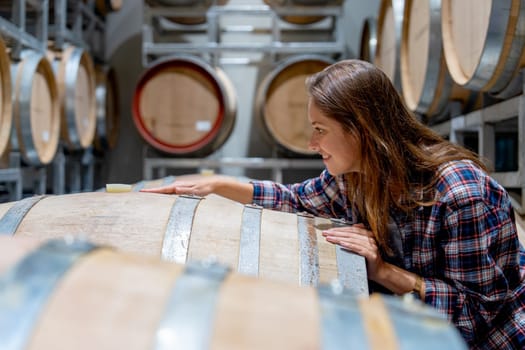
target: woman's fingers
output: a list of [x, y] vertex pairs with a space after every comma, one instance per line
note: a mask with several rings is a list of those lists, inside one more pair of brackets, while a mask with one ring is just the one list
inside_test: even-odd
[[141, 189], [140, 192], [160, 193], [167, 194], [196, 194], [197, 188], [196, 184], [192, 183], [179, 182], [175, 182], [168, 185], [159, 187]]
[[346, 227], [338, 227], [323, 231], [322, 233], [328, 242], [339, 245], [361, 255], [373, 257], [377, 251], [377, 245], [374, 237], [371, 231], [367, 230], [363, 224], [357, 224]]
[[170, 194], [174, 194], [178, 193], [175, 185], [169, 185], [165, 186], [152, 188], [144, 188], [139, 191], [141, 192], [157, 193]]

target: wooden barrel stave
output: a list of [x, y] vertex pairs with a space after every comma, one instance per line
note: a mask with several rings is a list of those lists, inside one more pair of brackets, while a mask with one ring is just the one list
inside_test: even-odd
[[[0, 254], [0, 310], [9, 305], [9, 311], [25, 321], [15, 323], [4, 320], [15, 331], [3, 334], [1, 341], [11, 341], [21, 334], [25, 337], [18, 340], [20, 344], [27, 343], [27, 350], [60, 349], [163, 349], [172, 347], [222, 349], [337, 349], [352, 344], [361, 349], [394, 348], [410, 350], [419, 348], [462, 350], [467, 349], [457, 330], [433, 310], [421, 304], [405, 302], [399, 298], [375, 295], [370, 298], [357, 298], [351, 294], [337, 294], [327, 288], [305, 288], [231, 273], [219, 266], [202, 264], [191, 267], [165, 263], [142, 256], [122, 253], [106, 249], [95, 249], [71, 258], [69, 265], [50, 286], [52, 291], [35, 302], [34, 294], [20, 294], [19, 300], [30, 299], [34, 302], [35, 312], [23, 312], [12, 300], [13, 293], [24, 291], [31, 276], [38, 274], [40, 280], [57, 272], [49, 268], [41, 269], [60, 257], [71, 256], [79, 246], [61, 242], [50, 242], [43, 248], [26, 239], [0, 237], [2, 254]], [[18, 274], [22, 260], [32, 259], [37, 263]], [[34, 252], [46, 252], [36, 260]], [[34, 289], [43, 290], [40, 282]], [[29, 328], [22, 332], [20, 327], [25, 325]], [[1, 312], [0, 319], [7, 313]]]

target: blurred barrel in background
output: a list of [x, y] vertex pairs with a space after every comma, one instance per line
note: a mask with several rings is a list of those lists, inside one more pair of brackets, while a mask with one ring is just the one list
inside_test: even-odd
[[13, 116], [12, 115], [12, 93], [10, 65], [10, 59], [5, 46], [4, 41], [0, 37], [0, 157], [7, 153], [9, 147], [11, 135], [12, 123]]
[[172, 14], [165, 16], [166, 19], [173, 22], [184, 25], [197, 25], [206, 23], [207, 20], [206, 13], [209, 8], [213, 4], [221, 6], [227, 4], [229, 0], [157, 0], [147, 0], [148, 6], [155, 7], [164, 6], [178, 8], [179, 12], [182, 9], [186, 14], [174, 16]]
[[322, 70], [333, 62], [330, 58], [318, 55], [299, 55], [290, 57], [277, 65], [262, 81], [257, 89], [255, 104], [256, 121], [261, 126], [261, 130], [270, 144], [276, 145], [284, 152], [296, 155], [311, 156], [317, 153], [307, 148], [312, 130], [307, 114], [308, 97], [305, 82], [307, 77]]
[[58, 85], [61, 119], [61, 139], [69, 150], [78, 150], [85, 149], [93, 143], [96, 125], [95, 73], [93, 61], [89, 52], [82, 48], [71, 45], [67, 45], [62, 51], [49, 52]]
[[369, 17], [364, 20], [361, 35], [359, 58], [369, 62], [373, 62], [373, 60], [376, 56], [377, 43], [378, 39], [377, 34], [377, 21], [375, 17]]
[[456, 83], [466, 88], [497, 93], [504, 89], [515, 76], [519, 68], [524, 66], [522, 54], [525, 43], [525, 4], [519, 0], [464, 0], [460, 1], [442, 0], [442, 28], [444, 48], [447, 65], [452, 77]]
[[[310, 6], [339, 6], [344, 2], [341, 0], [273, 0], [264, 0], [264, 2], [271, 7], [276, 8], [282, 7], [288, 9], [293, 9], [299, 13], [301, 12], [301, 9], [306, 9]], [[313, 24], [322, 20], [326, 17], [322, 16], [302, 15], [282, 15], [280, 18], [285, 21], [292, 24], [303, 25]]]
[[408, 302], [400, 298], [375, 294], [369, 299], [327, 288], [300, 287], [236, 274], [218, 264], [198, 263], [185, 266], [165, 263], [141, 256], [121, 253], [97, 247], [87, 242], [49, 241], [35, 248], [35, 241], [0, 238], [0, 324], [0, 343], [32, 350], [55, 349], [127, 349], [131, 350], [184, 348], [189, 349], [342, 349], [350, 344], [357, 349], [398, 349], [403, 350], [436, 349], [465, 350], [466, 346], [458, 331], [434, 310], [418, 302]]
[[146, 142], [158, 150], [172, 155], [187, 156], [204, 156], [208, 155], [222, 146], [229, 136], [235, 123], [236, 113], [236, 93], [230, 80], [220, 68], [211, 66], [206, 62], [196, 57], [186, 56], [165, 58], [150, 65], [137, 84], [133, 98], [133, 119], [137, 129]]
[[429, 2], [425, 1], [407, 0], [405, 3], [402, 36], [402, 41], [400, 54], [401, 68], [402, 94], [408, 108], [413, 111], [426, 116], [429, 123], [448, 113], [448, 108], [450, 101], [458, 101], [463, 107], [463, 112], [468, 112], [474, 108], [477, 93], [460, 87], [451, 78], [447, 68], [443, 52], [441, 29], [441, 1]]
[[400, 55], [402, 30], [405, 2], [404, 0], [381, 0], [377, 22], [377, 41], [376, 54], [372, 62], [384, 71], [394, 84], [397, 90], [401, 93], [402, 89], [401, 78]]
[[123, 4], [123, 0], [96, 0], [95, 3], [95, 8], [97, 12], [98, 13], [103, 16], [105, 16], [112, 12], [120, 10]]
[[119, 133], [120, 125], [119, 99], [117, 81], [115, 70], [109, 67], [95, 66], [96, 88], [95, 93], [97, 106], [96, 121], [96, 127], [94, 141], [95, 148], [101, 151], [112, 149], [116, 145]]
[[19, 151], [24, 161], [29, 165], [38, 166], [48, 164], [52, 161], [56, 153], [60, 137], [60, 107], [59, 96], [56, 79], [51, 64], [45, 56], [35, 51], [27, 50], [22, 53], [20, 61], [12, 62], [11, 67], [13, 114], [13, 120], [12, 145], [13, 149]]

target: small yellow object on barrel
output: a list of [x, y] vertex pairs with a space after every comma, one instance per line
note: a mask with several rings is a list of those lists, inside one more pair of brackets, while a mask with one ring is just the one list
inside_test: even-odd
[[113, 183], [111, 184], [106, 184], [106, 192], [111, 193], [119, 193], [128, 192], [132, 191], [132, 185], [126, 184]]

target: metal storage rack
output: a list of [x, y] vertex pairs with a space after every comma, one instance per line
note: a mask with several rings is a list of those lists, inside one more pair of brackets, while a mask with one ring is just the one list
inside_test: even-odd
[[491, 174], [495, 179], [511, 193], [511, 200], [514, 207], [518, 213], [525, 214], [525, 116], [525, 94], [522, 94], [473, 112], [464, 115], [460, 115], [444, 122], [431, 127], [443, 136], [448, 136], [451, 142], [455, 142], [460, 144], [464, 144], [464, 137], [465, 133], [475, 133], [478, 137], [477, 147], [480, 157], [488, 160], [490, 164], [495, 165], [497, 160], [495, 149], [496, 133], [498, 125], [507, 124], [506, 128], [517, 133], [517, 169], [512, 171], [496, 171]]
[[[258, 60], [248, 57], [250, 53], [261, 53], [268, 54], [274, 63], [280, 54], [330, 54], [334, 56], [346, 55], [346, 51], [342, 21], [343, 15], [342, 3], [325, 5], [296, 7], [291, 1], [281, 1], [279, 5], [218, 5], [215, 1], [209, 6], [202, 1], [192, 7], [156, 5], [152, 6], [144, 5], [142, 37], [142, 58], [143, 66], [147, 67], [152, 61], [163, 56], [178, 54], [191, 54], [201, 56], [215, 66], [231, 64], [254, 64]], [[294, 159], [247, 157], [226, 157], [218, 158], [213, 154], [205, 158], [173, 158], [150, 156], [147, 148], [144, 153], [143, 175], [146, 180], [150, 180], [157, 176], [164, 177], [168, 168], [187, 169], [193, 168], [202, 169], [218, 169], [223, 166], [247, 169], [271, 169], [274, 181], [282, 181], [284, 169], [323, 169], [323, 162], [318, 159]], [[226, 16], [257, 16], [268, 19], [270, 25], [266, 27], [223, 25], [221, 19]], [[239, 32], [248, 33], [252, 35], [265, 34], [271, 36], [269, 42], [224, 42], [223, 34]], [[328, 34], [332, 40], [314, 41], [284, 41], [285, 34], [292, 32], [307, 32]], [[283, 16], [315, 16], [326, 17], [319, 23], [300, 25], [291, 24], [284, 20]], [[205, 38], [202, 42], [193, 43], [177, 42], [172, 38], [174, 33], [202, 34]], [[193, 25], [178, 24], [165, 19], [180, 17], [203, 17], [207, 18], [205, 23]], [[225, 57], [225, 53], [238, 53], [241, 57]]]
[[[45, 54], [48, 47], [48, 39], [53, 39], [53, 48], [61, 50], [67, 42], [90, 50], [94, 57], [102, 61], [104, 60], [104, 22], [95, 13], [95, 0], [90, 0], [86, 2], [67, 0], [18, 0], [11, 3], [11, 18], [0, 16], [0, 34], [7, 39], [10, 49], [10, 57], [18, 60], [23, 49], [31, 49]], [[85, 183], [86, 189], [91, 189], [93, 180], [88, 177], [93, 175], [93, 161], [89, 150], [82, 151], [80, 155], [69, 156], [64, 153], [63, 149], [60, 145], [52, 164], [48, 166], [24, 166], [19, 152], [11, 152], [8, 167], [0, 170], [0, 183], [5, 183], [9, 193], [8, 200], [17, 200], [23, 197], [23, 177], [30, 177], [34, 184], [33, 190], [37, 195], [46, 193], [47, 173], [51, 168], [54, 172], [53, 185], [54, 194], [65, 194], [66, 184], [66, 166], [68, 162], [72, 164], [71, 168], [72, 174], [71, 179], [83, 179], [72, 181], [71, 190], [76, 191], [82, 190], [82, 183]], [[51, 11], [53, 11], [53, 23], [50, 23]], [[28, 23], [29, 14], [31, 14], [32, 23]], [[86, 168], [83, 173], [82, 167]]]
[[[245, 60], [233, 60], [221, 59], [221, 54], [225, 52], [264, 52], [274, 55], [282, 53], [322, 53], [341, 54], [345, 52], [345, 46], [342, 22], [343, 11], [341, 5], [327, 5], [300, 7], [294, 6], [285, 1], [282, 5], [277, 6], [259, 5], [216, 5], [215, 3], [208, 7], [203, 4], [191, 7], [171, 6], [144, 6], [143, 39], [142, 43], [143, 65], [147, 66], [154, 57], [178, 53], [209, 54], [212, 65], [237, 63], [246, 64]], [[259, 16], [269, 18], [271, 22], [270, 28], [256, 28], [252, 26], [221, 26], [221, 17], [228, 15], [239, 16]], [[333, 40], [324, 42], [283, 41], [283, 33], [290, 30], [301, 31], [328, 31], [332, 33]], [[271, 42], [267, 43], [246, 42], [242, 43], [227, 43], [222, 40], [223, 33], [241, 31], [256, 34], [271, 33]], [[160, 33], [166, 37], [170, 32], [206, 33], [207, 41], [202, 43], [162, 42], [155, 40], [155, 33]], [[324, 26], [307, 25], [295, 26], [288, 25], [282, 20], [283, 16], [319, 16], [328, 18], [331, 22]], [[169, 18], [198, 17], [205, 16], [206, 20], [205, 24], [197, 25], [183, 25], [169, 22], [164, 19]]]

